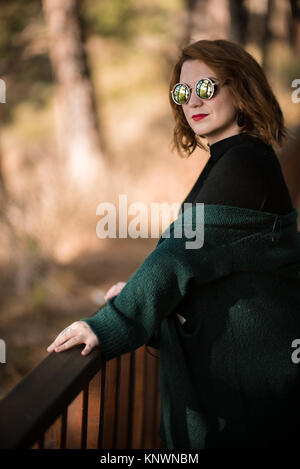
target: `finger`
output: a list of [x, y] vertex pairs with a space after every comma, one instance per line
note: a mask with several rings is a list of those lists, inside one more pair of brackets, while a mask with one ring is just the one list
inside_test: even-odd
[[76, 337], [74, 337], [60, 345], [57, 345], [54, 350], [56, 351], [54, 352], [60, 352], [68, 349], [71, 348], [76, 345], [82, 342], [80, 340], [77, 335]]
[[108, 295], [105, 297], [105, 301], [107, 301], [111, 298], [115, 296], [116, 296], [116, 292], [112, 292], [112, 293]]
[[121, 282], [121, 281], [116, 284], [121, 288], [123, 288], [125, 286], [126, 282]]
[[74, 336], [74, 332], [75, 333], [73, 329], [70, 329], [69, 331], [62, 333], [64, 332], [61, 332], [47, 349], [48, 352], [51, 352], [55, 347], [59, 346]]
[[52, 343], [47, 347], [46, 351], [47, 349], [47, 352], [51, 352], [53, 349], [53, 343]]
[[49, 352], [53, 351], [55, 347], [57, 344], [57, 338], [48, 346], [47, 351]]
[[116, 287], [114, 284], [107, 292], [105, 296], [107, 296], [111, 294], [111, 293], [115, 291]]
[[88, 345], [87, 343], [81, 353], [82, 355], [86, 355], [89, 354], [89, 353], [92, 349], [93, 348], [91, 344], [89, 342]]
[[111, 287], [105, 295], [104, 298], [106, 300], [116, 295], [117, 293], [117, 289], [114, 285], [113, 287]]
[[67, 338], [63, 339], [63, 340], [58, 337], [60, 336], [57, 336], [57, 337], [47, 349], [48, 353], [49, 352], [53, 351], [56, 347], [61, 345], [61, 344], [67, 340], [69, 339]]

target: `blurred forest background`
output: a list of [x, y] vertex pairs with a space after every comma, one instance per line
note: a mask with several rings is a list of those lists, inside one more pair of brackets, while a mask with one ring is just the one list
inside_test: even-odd
[[48, 0], [0, 0], [0, 78], [6, 82], [6, 102], [0, 104], [0, 336], [6, 343], [6, 364], [0, 364], [0, 398], [47, 355], [46, 348], [61, 330], [72, 322], [92, 314], [104, 301], [103, 296], [109, 287], [118, 281], [126, 281], [156, 245], [157, 238], [100, 239], [96, 234], [96, 208], [100, 202], [114, 202], [118, 208], [118, 194], [127, 194], [128, 202], [182, 202], [207, 161], [209, 153], [198, 150], [188, 159], [181, 158], [170, 150], [173, 122], [168, 100], [168, 86], [171, 69], [180, 47], [195, 40], [223, 38], [239, 42], [261, 63], [282, 108], [287, 124], [293, 136], [278, 155], [295, 207], [300, 211], [300, 104], [292, 101], [292, 81], [300, 78], [300, 7], [296, 0]]

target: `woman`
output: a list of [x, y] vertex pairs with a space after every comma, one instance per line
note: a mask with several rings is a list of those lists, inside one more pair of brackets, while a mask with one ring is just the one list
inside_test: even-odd
[[[160, 349], [161, 419], [159, 432], [166, 448], [248, 448], [293, 447], [297, 445], [297, 428], [300, 416], [297, 403], [300, 390], [300, 376], [298, 367], [291, 359], [293, 339], [300, 337], [300, 235], [297, 229], [297, 212], [293, 207], [272, 145], [280, 146], [287, 135], [281, 110], [261, 68], [251, 55], [238, 45], [225, 40], [201, 40], [184, 48], [173, 70], [170, 85], [170, 101], [175, 118], [174, 145], [181, 155], [189, 156], [197, 146], [205, 148], [202, 139], [206, 137], [210, 152], [210, 158], [181, 207], [178, 217], [161, 236], [156, 247], [125, 285], [120, 283], [107, 293], [107, 305], [92, 317], [76, 321], [60, 334], [47, 350], [62, 351], [82, 342], [86, 345], [81, 354], [86, 354], [99, 345], [106, 361], [150, 343]], [[204, 221], [204, 243], [198, 248], [187, 246], [187, 228], [201, 229]], [[176, 237], [177, 227], [184, 228], [184, 235]]]

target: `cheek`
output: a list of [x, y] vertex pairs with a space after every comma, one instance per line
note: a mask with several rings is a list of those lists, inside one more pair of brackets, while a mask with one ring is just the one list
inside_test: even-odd
[[232, 101], [226, 98], [228, 97], [224, 96], [218, 96], [218, 101], [217, 98], [214, 102], [210, 103], [211, 105], [210, 109], [211, 109], [212, 114], [215, 119], [226, 119], [230, 118], [231, 119], [234, 115], [235, 117], [235, 110]]
[[220, 111], [223, 115], [229, 116], [233, 116], [235, 113], [235, 109], [233, 105], [232, 99], [227, 90], [224, 89], [222, 91], [224, 92], [219, 94], [216, 98], [217, 98], [214, 104], [216, 104], [215, 109]]
[[182, 108], [183, 113], [186, 119], [187, 121], [188, 119], [188, 115], [187, 111], [186, 106], [183, 105]]

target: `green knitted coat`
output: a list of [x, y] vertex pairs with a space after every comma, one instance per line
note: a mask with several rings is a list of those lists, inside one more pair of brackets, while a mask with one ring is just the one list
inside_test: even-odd
[[230, 206], [196, 204], [184, 211], [162, 234], [155, 248], [134, 273], [120, 293], [109, 300], [105, 306], [92, 317], [83, 319], [97, 335], [104, 358], [108, 360], [134, 350], [156, 338], [160, 354], [161, 415], [159, 433], [166, 448], [184, 449], [193, 448], [249, 448], [292, 447], [297, 445], [300, 434], [299, 426], [300, 366], [292, 360], [292, 341], [300, 337], [300, 234], [298, 230], [296, 208], [286, 215], [281, 215]]

